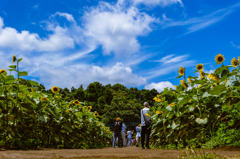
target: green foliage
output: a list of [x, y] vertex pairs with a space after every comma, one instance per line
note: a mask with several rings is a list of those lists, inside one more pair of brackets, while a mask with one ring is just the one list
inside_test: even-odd
[[[237, 81], [239, 81], [239, 67], [230, 71], [228, 66], [221, 65], [209, 78], [204, 77], [200, 79], [196, 77], [189, 77], [192, 82], [183, 82], [187, 85], [193, 88], [186, 90], [182, 84], [178, 86], [176, 90], [171, 89], [165, 89], [161, 94], [154, 98], [155, 102], [154, 107], [150, 109], [150, 114], [153, 121], [152, 125], [153, 129], [151, 133], [151, 142], [154, 147], [170, 147], [175, 144], [179, 149], [193, 144], [197, 147], [202, 147], [204, 143], [210, 147], [217, 147], [221, 145], [226, 145], [239, 146], [238, 142], [233, 140], [239, 138], [240, 118], [240, 94], [239, 92], [240, 88]], [[219, 143], [216, 143], [220, 137]], [[209, 74], [205, 73], [206, 77]]]

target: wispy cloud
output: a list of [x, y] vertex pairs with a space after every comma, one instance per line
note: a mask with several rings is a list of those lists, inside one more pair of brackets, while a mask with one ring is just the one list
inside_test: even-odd
[[159, 60], [151, 60], [154, 62], [160, 62], [164, 64], [168, 64], [171, 63], [171, 64], [179, 62], [186, 60], [189, 55], [185, 55], [174, 57], [172, 57], [176, 55], [173, 54], [171, 55], [166, 56]]
[[190, 18], [184, 21], [174, 21], [173, 19], [166, 21], [167, 22], [163, 24], [163, 28], [165, 28], [175, 26], [187, 26], [188, 31], [184, 34], [188, 34], [205, 28], [220, 21], [221, 20], [240, 6], [240, 2], [229, 7], [218, 10], [213, 12], [213, 13], [200, 17]]
[[148, 72], [143, 74], [143, 76], [147, 78], [148, 80], [156, 77], [168, 74], [172, 72], [174, 72], [179, 69], [180, 66], [189, 67], [187, 66], [192, 66], [196, 64], [196, 61], [194, 60], [187, 60], [188, 55], [176, 56], [175, 58], [174, 55], [168, 55], [159, 60], [154, 61], [162, 63], [161, 65], [151, 70], [148, 70]]
[[232, 42], [229, 42], [233, 45], [232, 46], [238, 49], [240, 48], [240, 45], [236, 45]]
[[141, 3], [147, 5], [161, 5], [159, 6], [164, 7], [179, 3], [182, 7], [183, 5], [182, 0], [132, 0], [134, 5], [140, 4]]

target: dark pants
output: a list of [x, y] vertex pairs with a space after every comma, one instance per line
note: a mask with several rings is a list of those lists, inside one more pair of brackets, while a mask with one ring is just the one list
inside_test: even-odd
[[117, 137], [118, 139], [118, 147], [122, 147], [121, 143], [122, 137], [121, 136], [121, 132], [115, 132], [115, 142]]
[[146, 134], [146, 147], [149, 147], [149, 140], [151, 129], [151, 127], [149, 127], [147, 128], [146, 126], [142, 126], [141, 137], [141, 146], [144, 147], [145, 137]]

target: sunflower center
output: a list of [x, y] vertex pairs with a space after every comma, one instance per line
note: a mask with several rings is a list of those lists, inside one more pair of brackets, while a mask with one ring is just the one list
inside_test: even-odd
[[52, 90], [57, 91], [58, 91], [58, 89], [56, 87]]
[[218, 61], [220, 62], [224, 60], [223, 59], [222, 57], [218, 57]]

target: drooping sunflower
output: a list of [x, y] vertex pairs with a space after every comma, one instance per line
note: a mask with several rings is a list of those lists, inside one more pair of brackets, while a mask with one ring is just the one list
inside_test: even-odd
[[171, 103], [170, 106], [173, 107], [175, 106], [175, 103]]
[[77, 100], [76, 100], [72, 102], [74, 103], [72, 104], [78, 105], [81, 103]]
[[236, 68], [239, 64], [239, 63], [234, 57], [231, 61], [232, 66]]
[[184, 81], [185, 80], [180, 80], [182, 86], [186, 89], [188, 88]]
[[202, 71], [200, 71], [200, 77], [203, 78], [205, 77], [205, 73]]
[[73, 114], [73, 111], [71, 110], [68, 111], [70, 112], [68, 113]]
[[163, 114], [163, 111], [156, 111], [156, 114]]
[[224, 63], [222, 62], [226, 59], [222, 56], [224, 55], [218, 54], [220, 55], [216, 55], [215, 60], [217, 63], [217, 64], [222, 63]]
[[90, 111], [92, 108], [92, 106], [88, 106], [87, 109], [87, 111]]
[[40, 100], [43, 102], [47, 102], [49, 99], [45, 97], [41, 97]]
[[151, 117], [151, 115], [147, 113], [144, 115], [149, 116]]
[[15, 55], [13, 55], [12, 58], [12, 63], [13, 63], [17, 60]]
[[51, 89], [52, 92], [54, 93], [58, 93], [60, 90], [57, 86], [53, 86]]
[[217, 75], [213, 76], [212, 80], [213, 79], [215, 81], [219, 82], [219, 76], [215, 76]]
[[1, 71], [0, 69], [0, 73], [4, 73], [4, 71], [7, 75], [7, 71], [5, 69], [2, 69]]
[[186, 79], [191, 83], [193, 83], [193, 81], [189, 78]]
[[68, 105], [67, 108], [70, 108], [70, 105]]
[[203, 64], [198, 64], [196, 67], [196, 68], [198, 71], [202, 71], [204, 67]]
[[99, 115], [98, 112], [95, 112], [94, 115], [96, 117], [100, 116]]
[[181, 66], [178, 71], [180, 76], [184, 75], [185, 71], [183, 67]]

